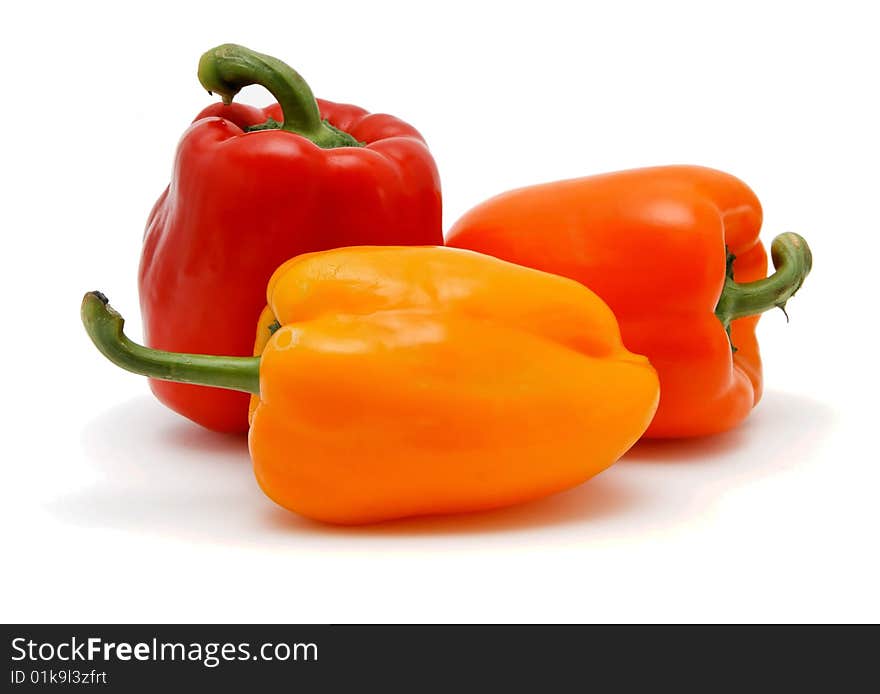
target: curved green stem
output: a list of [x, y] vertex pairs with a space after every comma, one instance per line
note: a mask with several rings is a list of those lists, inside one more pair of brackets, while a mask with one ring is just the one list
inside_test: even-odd
[[109, 305], [107, 297], [100, 292], [89, 292], [84, 296], [81, 309], [81, 318], [89, 337], [102, 354], [119, 367], [131, 372], [157, 379], [236, 390], [259, 395], [259, 357], [234, 357], [176, 353], [150, 349], [132, 342], [123, 334], [124, 318]]
[[729, 266], [727, 278], [715, 312], [722, 324], [728, 329], [733, 320], [759, 314], [776, 307], [784, 309], [787, 301], [799, 290], [812, 267], [812, 255], [806, 240], [796, 233], [788, 232], [775, 237], [771, 245], [771, 255], [775, 273], [764, 279], [741, 284], [734, 281], [731, 263]]
[[361, 145], [354, 137], [322, 120], [315, 98], [309, 86], [294, 69], [277, 59], [234, 44], [225, 44], [205, 52], [199, 61], [198, 76], [201, 83], [210, 93], [215, 92], [220, 95], [224, 103], [229, 104], [243, 87], [254, 84], [264, 86], [278, 102], [281, 107], [284, 119], [279, 128], [306, 137], [322, 148], [330, 148]]

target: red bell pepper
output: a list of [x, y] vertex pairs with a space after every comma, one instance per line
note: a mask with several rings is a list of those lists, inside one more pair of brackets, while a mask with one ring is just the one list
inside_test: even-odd
[[[199, 65], [199, 78], [203, 86], [224, 100], [203, 110], [183, 136], [178, 148], [171, 182], [154, 207], [147, 224], [139, 275], [139, 287], [146, 345], [160, 350], [251, 356], [254, 328], [265, 302], [265, 285], [276, 267], [294, 255], [336, 247], [358, 245], [442, 245], [440, 184], [436, 167], [421, 135], [411, 126], [389, 115], [371, 114], [358, 107], [316, 100], [307, 84], [293, 69], [278, 60], [235, 45], [223, 45], [204, 54]], [[160, 401], [175, 411], [211, 429], [224, 432], [247, 431], [248, 394], [153, 379], [150, 386]], [[279, 102], [264, 109], [230, 103], [242, 87], [252, 84], [264, 85]]]

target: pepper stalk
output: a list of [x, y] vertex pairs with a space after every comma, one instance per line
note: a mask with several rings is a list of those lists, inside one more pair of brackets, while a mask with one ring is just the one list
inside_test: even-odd
[[99, 291], [85, 293], [81, 308], [81, 318], [87, 333], [100, 352], [109, 360], [118, 366], [130, 372], [162, 380], [228, 389], [259, 395], [259, 377], [260, 357], [241, 357], [178, 353], [152, 349], [133, 342], [123, 332], [124, 318], [110, 306], [107, 297]]
[[278, 129], [298, 134], [310, 140], [321, 148], [358, 147], [364, 145], [350, 134], [335, 127], [326, 120], [322, 120], [316, 100], [310, 87], [296, 71], [285, 63], [273, 57], [256, 52], [237, 44], [223, 44], [204, 53], [199, 61], [198, 78], [205, 89], [210, 93], [218, 93], [225, 104], [229, 105], [241, 89], [250, 85], [257, 84], [266, 88], [280, 105], [283, 115], [283, 123], [271, 121], [251, 129]]
[[771, 245], [771, 256], [775, 270], [773, 274], [766, 278], [746, 283], [737, 283], [733, 278], [732, 256], [729, 260], [727, 275], [722, 292], [715, 310], [716, 315], [728, 331], [732, 320], [757, 315], [773, 308], [780, 308], [784, 312], [787, 301], [799, 290], [812, 268], [812, 253], [805, 239], [794, 232], [788, 232], [775, 237]]

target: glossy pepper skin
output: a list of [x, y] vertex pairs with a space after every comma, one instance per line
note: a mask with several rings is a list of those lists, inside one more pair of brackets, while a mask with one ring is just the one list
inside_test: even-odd
[[[264, 109], [232, 103], [217, 103], [203, 110], [183, 136], [177, 150], [171, 183], [155, 205], [148, 221], [139, 273], [139, 286], [146, 344], [156, 349], [249, 356], [253, 343], [253, 327], [264, 304], [264, 288], [273, 270], [288, 258], [301, 253], [342, 246], [370, 244], [421, 245], [442, 244], [440, 183], [436, 167], [422, 137], [413, 127], [390, 115], [372, 114], [358, 107], [316, 100], [300, 76], [280, 61], [229, 44], [204, 54], [198, 73], [204, 86], [229, 101], [245, 84], [263, 83], [281, 102]], [[245, 394], [212, 388], [151, 380], [152, 391], [168, 407], [210, 429], [226, 432], [247, 431], [248, 398]]]
[[762, 208], [755, 194], [739, 179], [716, 170], [686, 165], [634, 170], [544, 184], [503, 193], [475, 207], [454, 224], [446, 238], [449, 246], [471, 249], [580, 281], [605, 300], [617, 316], [627, 348], [648, 357], [658, 372], [661, 385], [660, 406], [646, 437], [685, 437], [722, 432], [741, 422], [758, 402], [762, 392], [762, 369], [755, 329], [760, 312], [783, 304], [801, 285], [813, 262], [806, 242], [795, 234], [783, 234], [772, 244], [777, 273], [767, 280], [767, 255], [758, 237], [762, 221]]
[[107, 357], [124, 368], [149, 376], [213, 383], [254, 393], [249, 441], [256, 477], [264, 492], [281, 506], [313, 519], [339, 524], [362, 524], [410, 516], [478, 511], [531, 500], [577, 485], [612, 464], [639, 438], [653, 416], [659, 395], [657, 376], [647, 360], [624, 349], [614, 315], [597, 296], [576, 282], [470, 252], [445, 248], [361, 248], [307, 254], [288, 261], [274, 273], [267, 290], [268, 305], [259, 321], [255, 351], [261, 356], [212, 364], [211, 357], [167, 355], [132, 345], [122, 335], [121, 318], [94, 292], [85, 297], [82, 318], [93, 340]]

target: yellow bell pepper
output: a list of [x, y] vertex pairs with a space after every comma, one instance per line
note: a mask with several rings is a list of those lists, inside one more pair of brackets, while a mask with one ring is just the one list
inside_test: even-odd
[[640, 437], [650, 422], [659, 400], [658, 378], [646, 358], [625, 350], [614, 314], [597, 296], [577, 282], [468, 251], [438, 247], [354, 247], [303, 255], [286, 262], [273, 274], [267, 289], [268, 305], [259, 321], [254, 358], [175, 354], [146, 349], [124, 338], [120, 317], [97, 292], [85, 295], [82, 320], [96, 345], [112, 361], [126, 369], [156, 378], [230, 388], [252, 393], [249, 444], [257, 479], [265, 493], [282, 507], [330, 523], [361, 524], [409, 516], [476, 511], [528, 501], [577, 485], [612, 464]]

